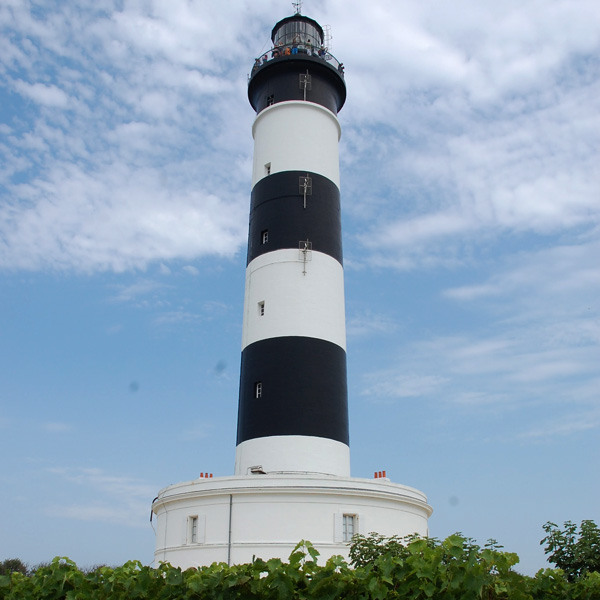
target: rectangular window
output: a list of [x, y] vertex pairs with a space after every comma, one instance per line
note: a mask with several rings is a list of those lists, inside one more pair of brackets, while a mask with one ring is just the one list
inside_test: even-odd
[[255, 398], [259, 399], [260, 398], [262, 397], [262, 382], [256, 382], [255, 385]]
[[268, 230], [263, 230], [261, 233], [261, 244], [265, 244], [268, 243], [269, 236], [268, 235]]
[[189, 519], [189, 534], [188, 538], [190, 543], [198, 543], [198, 516], [190, 516]]
[[265, 175], [270, 175], [271, 173], [271, 164], [270, 162], [265, 164]]
[[267, 97], [267, 106], [270, 106], [274, 104], [274, 95], [271, 95]]
[[202, 514], [198, 514], [196, 515], [191, 515], [187, 516], [187, 523], [185, 535], [185, 543], [189, 545], [196, 544], [205, 544], [206, 522], [206, 515]]
[[265, 312], [265, 303], [266, 302], [262, 301], [258, 303], [258, 313], [260, 317], [264, 316]]
[[355, 523], [356, 515], [344, 514], [342, 520], [342, 534], [343, 542], [350, 542], [355, 532]]

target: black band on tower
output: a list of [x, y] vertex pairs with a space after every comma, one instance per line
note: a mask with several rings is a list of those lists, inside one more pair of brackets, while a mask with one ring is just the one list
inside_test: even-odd
[[[306, 100], [326, 107], [336, 115], [344, 104], [346, 97], [346, 87], [341, 72], [320, 57], [303, 54], [298, 54], [271, 59], [255, 71], [249, 83], [248, 96], [251, 105], [258, 113], [269, 105], [285, 101], [296, 100]], [[311, 80], [310, 89], [305, 91], [299, 84], [300, 75], [310, 74]]]
[[247, 265], [256, 257], [268, 252], [286, 248], [299, 248], [299, 242], [309, 240], [312, 244], [312, 250], [324, 253], [336, 259], [341, 265], [343, 261], [341, 231], [340, 194], [337, 186], [327, 178], [316, 174], [308, 174], [311, 179], [311, 194], [306, 196], [306, 209], [304, 205], [304, 194], [300, 192], [299, 178], [307, 176], [307, 172], [295, 171], [287, 171], [270, 175], [260, 180], [255, 186], [252, 192], [248, 246]]
[[[272, 436], [289, 435], [313, 436], [326, 438], [349, 444], [349, 434], [347, 400], [346, 352], [337, 345], [323, 340], [303, 337], [277, 337], [253, 343], [242, 351], [238, 421], [237, 445], [249, 439]], [[260, 383], [260, 393], [256, 392]]]

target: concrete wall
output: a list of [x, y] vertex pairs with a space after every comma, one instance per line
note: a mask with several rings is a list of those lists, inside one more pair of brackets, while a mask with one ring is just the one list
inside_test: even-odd
[[[342, 515], [355, 516], [356, 533], [378, 532], [384, 535], [428, 534], [428, 517], [432, 512], [422, 492], [381, 479], [374, 480], [308, 475], [281, 475], [269, 474], [244, 477], [228, 477], [198, 480], [174, 485], [162, 490], [153, 506], [157, 540], [155, 562], [164, 561], [185, 568], [220, 562], [242, 563], [251, 561], [254, 556], [264, 558], [279, 557], [285, 560], [300, 539], [310, 540], [321, 553], [320, 562], [335, 554], [348, 555], [348, 547], [342, 538]], [[193, 542], [190, 535], [190, 522], [195, 516], [198, 524], [197, 541]]]
[[301, 170], [323, 175], [340, 187], [338, 142], [341, 135], [341, 129], [337, 118], [332, 112], [318, 104], [300, 101], [287, 101], [270, 106], [258, 114], [253, 125], [254, 151], [252, 188], [266, 174], [265, 165], [270, 163], [270, 173]]

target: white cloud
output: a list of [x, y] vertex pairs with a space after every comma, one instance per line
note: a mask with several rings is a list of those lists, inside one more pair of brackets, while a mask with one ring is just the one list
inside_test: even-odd
[[93, 495], [93, 499], [81, 503], [65, 504], [48, 507], [46, 511], [48, 516], [99, 522], [116, 523], [130, 527], [146, 527], [149, 507], [156, 490], [150, 485], [133, 478], [109, 475], [99, 469], [91, 468], [51, 468], [47, 470], [62, 479], [63, 485], [70, 483], [81, 490], [71, 489], [72, 496]]
[[[388, 367], [367, 374], [363, 382], [363, 394], [389, 402], [402, 397], [404, 380], [417, 382], [415, 395], [435, 404], [448, 416], [455, 406], [471, 413], [518, 414], [518, 425], [512, 427], [507, 436], [524, 440], [545, 439], [553, 435], [575, 435], [598, 427], [598, 366], [600, 362], [600, 313], [597, 302], [600, 292], [600, 272], [596, 258], [600, 253], [597, 241], [584, 237], [576, 243], [520, 252], [488, 261], [482, 277], [475, 271], [469, 274], [475, 281], [443, 291], [441, 300], [446, 320], [442, 327], [448, 334], [416, 334], [410, 330], [399, 340], [396, 354], [391, 354]], [[566, 419], [550, 418], [548, 414], [569, 414]]]
[[[520, 435], [520, 438], [526, 440], [541, 440], [554, 438], [558, 436], [568, 436], [595, 429], [600, 428], [600, 409], [597, 405], [593, 410], [586, 410], [577, 414], [562, 415], [559, 419], [554, 418], [545, 420], [531, 427]], [[596, 385], [600, 384], [599, 380]]]
[[[573, 423], [583, 423], [590, 406], [598, 406], [598, 365], [600, 361], [600, 338], [597, 331], [590, 337], [585, 329], [582, 336], [576, 330], [582, 326], [576, 319], [562, 323], [544, 322], [537, 323], [527, 322], [503, 323], [503, 332], [495, 334], [475, 331], [452, 337], [431, 337], [422, 341], [407, 343], [401, 347], [389, 367], [368, 373], [363, 380], [361, 394], [384, 402], [406, 397], [419, 397], [434, 403], [442, 410], [444, 405], [487, 411], [520, 411], [523, 415], [520, 425], [510, 436], [536, 437], [525, 433], [534, 427], [530, 417], [541, 407], [555, 411], [568, 410]], [[578, 432], [580, 427], [556, 428], [565, 434]], [[591, 418], [589, 427], [594, 428], [600, 424], [600, 420]], [[560, 335], [562, 331], [568, 331], [569, 336]]]
[[[244, 119], [230, 119], [229, 109], [213, 102], [198, 107], [200, 96], [226, 92], [230, 97], [233, 85], [238, 88], [237, 97], [243, 98], [243, 85], [236, 84], [222, 64], [216, 70], [210, 53], [220, 52], [218, 45], [203, 49], [199, 29], [206, 29], [205, 12], [182, 3], [158, 14], [143, 15], [144, 9], [130, 6], [121, 12], [109, 2], [101, 11], [75, 11], [68, 5], [34, 16], [23, 6], [3, 15], [5, 24], [12, 28], [11, 45], [24, 73], [19, 79], [7, 77], [14, 90], [49, 108], [71, 108], [67, 120], [57, 111], [41, 112], [28, 120], [14, 121], [10, 143], [0, 149], [10, 157], [10, 168], [3, 172], [4, 198], [0, 207], [0, 231], [4, 240], [0, 252], [0, 269], [72, 269], [84, 271], [144, 268], [149, 262], [215, 254], [230, 257], [243, 245], [247, 218], [248, 168], [239, 169], [228, 153], [235, 151], [246, 165], [251, 141], [250, 130], [244, 145], [219, 132]], [[101, 49], [125, 34], [124, 60], [116, 62]], [[163, 32], [150, 46], [143, 46], [144, 31]], [[196, 49], [186, 62], [180, 51], [187, 43]], [[203, 57], [212, 65], [209, 72], [202, 72], [197, 57]], [[220, 155], [214, 149], [225, 142]], [[113, 19], [103, 17], [107, 8]], [[147, 23], [140, 30], [133, 25]]]
[[241, 207], [216, 196], [191, 189], [179, 190], [175, 197], [156, 170], [127, 171], [117, 164], [94, 175], [74, 167], [56, 169], [49, 180], [14, 187], [21, 200], [0, 207], [0, 227], [4, 232], [4, 243], [0, 249], [0, 263], [5, 269], [74, 268], [81, 270], [111, 269], [117, 272], [133, 268], [141, 268], [151, 261], [211, 254], [232, 256], [243, 240], [245, 227], [240, 220], [232, 219], [231, 214], [242, 213]]
[[203, 321], [203, 316], [199, 314], [183, 310], [166, 311], [158, 316], [153, 321], [158, 325], [170, 325], [182, 323], [197, 323]]
[[[245, 76], [281, 7], [273, 1], [257, 7], [246, 2], [234, 7], [171, 2], [168, 9], [156, 3], [123, 5], [108, 0], [82, 11], [66, 3], [34, 12], [21, 3], [0, 12], [0, 22], [11, 33], [2, 42], [7, 83], [44, 109], [10, 122], [12, 133], [2, 151], [6, 158], [0, 181], [4, 187], [0, 225], [0, 269], [122, 270], [144, 268], [149, 263], [214, 255], [229, 256], [242, 249], [246, 232], [251, 155], [251, 112], [245, 97]], [[481, 6], [464, 0], [450, 8], [411, 4], [399, 6], [383, 0], [349, 10], [333, 1], [314, 8], [317, 19], [335, 23], [334, 50], [347, 65], [348, 101], [342, 114], [345, 209], [363, 233], [349, 233], [368, 250], [359, 260], [402, 269], [468, 263], [476, 245], [516, 231], [537, 234], [558, 233], [598, 222], [597, 138], [600, 131], [598, 78], [592, 58], [600, 47], [595, 3], [555, 1], [543, 11], [533, 2]], [[357, 42], [355, 22], [361, 22], [361, 39]]]
[[203, 303], [203, 313], [211, 317], [221, 316], [225, 314], [229, 311], [229, 306], [223, 302], [215, 301], [208, 301]]
[[206, 439], [212, 435], [212, 431], [214, 427], [212, 423], [207, 423], [203, 422], [201, 423], [189, 424], [189, 426], [182, 432], [180, 436], [183, 441], [194, 441], [202, 439]]
[[[374, 265], [404, 269], [471, 264], [482, 248], [503, 251], [504, 235], [546, 236], [581, 229], [593, 229], [599, 221], [600, 174], [595, 166], [600, 159], [597, 141], [600, 134], [598, 64], [591, 58], [600, 50], [599, 19], [591, 2], [553, 2], [542, 15], [534, 3], [483, 5], [461, 2], [451, 8], [410, 5], [406, 11], [383, 2], [364, 19], [365, 28], [377, 29], [385, 47], [384, 58], [353, 49], [351, 24], [339, 26], [346, 41], [349, 98], [342, 114], [343, 133], [342, 172], [346, 211], [354, 217], [362, 232], [354, 236], [368, 253], [360, 259]], [[388, 36], [386, 22], [402, 23], [402, 35]]]
[[46, 85], [39, 83], [31, 84], [18, 80], [14, 84], [16, 91], [34, 101], [48, 107], [57, 108], [67, 108], [69, 103], [67, 94], [55, 85]]
[[182, 266], [182, 270], [186, 272], [188, 274], [193, 276], [197, 276], [199, 274], [199, 270], [195, 267], [191, 265], [187, 265], [183, 267]]
[[421, 374], [400, 374], [395, 370], [390, 370], [371, 373], [365, 377], [363, 389], [361, 394], [365, 396], [369, 396], [375, 399], [398, 398], [416, 398], [430, 396], [442, 387], [448, 380], [443, 377], [433, 375]]
[[492, 272], [496, 271], [486, 282], [446, 289], [443, 293], [446, 297], [459, 301], [473, 301], [487, 299], [497, 302], [501, 297], [509, 297], [520, 304], [521, 310], [525, 309], [528, 317], [533, 310], [537, 313], [562, 313], [571, 317], [579, 316], [588, 318], [587, 311], [593, 309], [597, 311], [595, 300], [600, 292], [600, 270], [596, 256], [600, 256], [600, 242], [582, 240], [578, 245], [560, 245], [535, 251], [521, 252], [503, 260]]
[[42, 426], [45, 431], [49, 433], [54, 433], [59, 434], [68, 432], [72, 430], [72, 425], [68, 423], [62, 422], [45, 422]]
[[397, 324], [393, 318], [382, 314], [375, 314], [370, 311], [366, 311], [365, 313], [351, 316], [347, 318], [346, 327], [347, 336], [352, 337], [366, 336], [374, 333], [393, 333], [397, 328]]

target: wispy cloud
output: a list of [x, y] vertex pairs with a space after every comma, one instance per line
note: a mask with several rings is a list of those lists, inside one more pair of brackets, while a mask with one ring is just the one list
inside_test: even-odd
[[191, 265], [187, 265], [182, 268], [182, 270], [183, 270], [190, 275], [195, 276], [199, 275], [199, 270], [195, 267]]
[[198, 422], [200, 423], [190, 424], [181, 434], [181, 439], [184, 441], [192, 441], [209, 438], [212, 433], [214, 426], [212, 423], [202, 422]]
[[371, 311], [367, 311], [362, 314], [356, 314], [349, 317], [346, 324], [346, 331], [348, 336], [353, 337], [366, 336], [373, 333], [392, 333], [399, 327], [393, 318], [382, 314], [375, 314]]
[[[220, 52], [220, 44], [206, 46], [212, 34], [204, 32], [207, 14], [193, 16], [194, 11], [177, 2], [171, 14], [155, 9], [155, 15], [128, 8], [121, 10], [110, 2], [100, 11], [75, 11], [68, 5], [31, 12], [25, 4], [2, 12], [0, 24], [11, 32], [5, 39], [3, 74], [8, 90], [20, 94], [25, 102], [34, 103], [32, 119], [10, 120], [0, 152], [10, 159], [2, 175], [4, 201], [0, 208], [0, 228], [4, 242], [0, 248], [0, 268], [13, 269], [125, 270], [145, 267], [149, 262], [207, 255], [232, 256], [244, 241], [247, 199], [238, 193], [249, 179], [247, 154], [250, 148], [250, 137], [241, 153], [239, 142], [225, 132], [232, 122], [240, 125], [241, 119], [227, 114], [229, 107], [210, 102], [204, 104], [203, 118], [193, 106], [201, 99], [226, 92], [234, 98], [235, 70], [242, 62], [219, 61], [209, 55]], [[242, 45], [238, 41], [228, 45], [228, 56]], [[191, 20], [173, 18], [187, 14]], [[153, 44], [144, 44], [146, 34]]]
[[[600, 160], [597, 138], [600, 133], [598, 63], [587, 59], [600, 50], [600, 40], [593, 30], [599, 24], [589, 1], [573, 6], [559, 1], [543, 16], [526, 4], [474, 10], [472, 5], [457, 8], [454, 15], [440, 9], [433, 21], [421, 21], [422, 11], [413, 7], [400, 18], [407, 35], [388, 37], [382, 68], [404, 74], [401, 78], [386, 78], [386, 93], [374, 94], [381, 74], [368, 52], [356, 57], [348, 76], [352, 89], [359, 87], [361, 96], [348, 107], [344, 143], [346, 209], [360, 222], [362, 233], [355, 237], [359, 244], [351, 259], [403, 270], [471, 264], [484, 251], [505, 252], [506, 235], [535, 235], [538, 245], [548, 244], [547, 235], [582, 229], [593, 232], [600, 221], [600, 175], [594, 165]], [[362, 22], [381, 30], [390, 16], [375, 8]], [[563, 24], [566, 16], [576, 28], [566, 33]], [[558, 41], [556, 48], [547, 44], [550, 30]], [[377, 165], [377, 176], [373, 178], [373, 160]]]
[[[583, 304], [588, 304], [587, 308], [597, 307], [594, 299], [600, 291], [600, 271], [596, 258], [600, 253], [600, 242], [584, 240], [576, 245], [560, 245], [535, 251], [522, 251], [499, 264], [494, 275], [487, 282], [480, 284], [462, 286], [445, 290], [444, 295], [455, 300], [466, 301], [507, 296], [519, 298], [521, 303], [526, 304], [528, 299], [542, 309], [550, 304], [543, 299], [552, 298], [552, 307], [569, 303], [569, 311], [580, 310]], [[575, 294], [581, 299], [576, 307], [571, 304]]]
[[90, 497], [85, 502], [51, 506], [46, 511], [49, 516], [101, 522], [115, 523], [131, 527], [140, 527], [147, 526], [146, 518], [148, 514], [150, 503], [156, 491], [153, 486], [134, 478], [110, 475], [99, 469], [91, 468], [51, 468], [47, 470], [65, 482], [77, 486], [81, 491], [72, 491], [75, 497], [83, 495]]
[[21, 94], [45, 106], [56, 108], [66, 108], [68, 105], [68, 97], [66, 93], [55, 85], [46, 85], [38, 83], [34, 84], [29, 84], [19, 80], [14, 81], [14, 89]]
[[71, 424], [63, 422], [45, 422], [42, 426], [45, 431], [49, 433], [58, 434], [66, 433], [72, 430], [74, 428]]
[[142, 279], [130, 284], [116, 286], [116, 293], [112, 299], [117, 302], [129, 302], [138, 300], [142, 297], [151, 294], [164, 287], [164, 284], [157, 281], [145, 279]]
[[525, 440], [543, 440], [559, 436], [567, 436], [591, 430], [600, 428], [600, 405], [595, 408], [596, 409], [583, 411], [577, 414], [564, 415], [560, 418], [547, 419], [534, 425], [522, 433], [519, 437]]
[[170, 325], [184, 323], [198, 323], [205, 320], [202, 314], [182, 310], [177, 310], [173, 311], [167, 311], [160, 314], [154, 319], [155, 324], [160, 325]]
[[[10, 34], [2, 37], [2, 71], [7, 91], [22, 98], [21, 119], [7, 117], [0, 151], [6, 160], [0, 175], [3, 197], [0, 213], [0, 269], [116, 271], [145, 268], [149, 263], [213, 256], [231, 257], [243, 247], [247, 225], [247, 201], [251, 164], [251, 137], [239, 134], [250, 130], [251, 116], [243, 86], [249, 66], [248, 54], [272, 22], [274, 5], [223, 7], [172, 1], [167, 11], [159, 5], [123, 5], [110, 1], [78, 11], [67, 3], [31, 9], [27, 4], [15, 4], [1, 12], [0, 25]], [[345, 205], [351, 226], [361, 225], [348, 260], [401, 269], [468, 264], [476, 247], [517, 231], [539, 236], [598, 225], [599, 89], [596, 55], [599, 49], [597, 8], [592, 1], [582, 0], [575, 5], [558, 0], [540, 14], [534, 3], [473, 9], [470, 3], [451, 11], [440, 9], [434, 17], [428, 7], [368, 5], [348, 13], [328, 4], [316, 10], [336, 21], [335, 49], [348, 63], [347, 80], [352, 93], [343, 114], [343, 169]], [[352, 34], [355, 22], [385, 40], [386, 51], [373, 59]]]
[[363, 388], [361, 394], [376, 399], [409, 398], [427, 397], [431, 395], [441, 388], [448, 381], [446, 378], [434, 375], [420, 374], [400, 374], [395, 370], [388, 370], [371, 373], [365, 377]]

